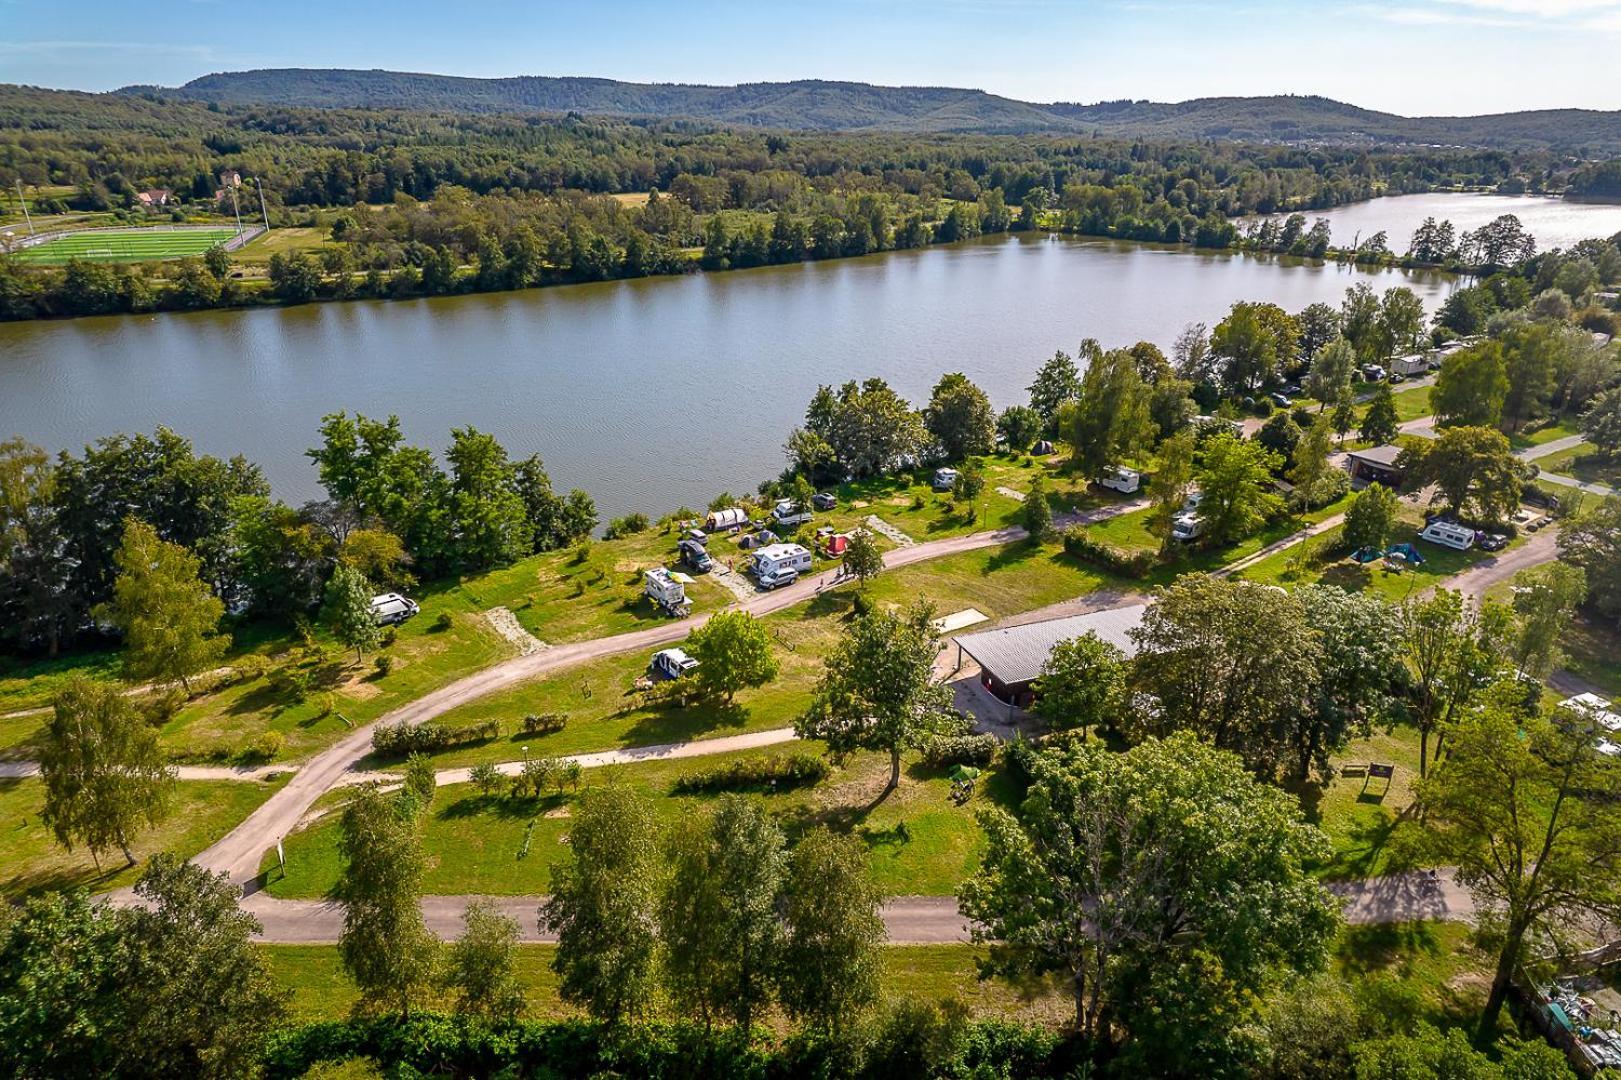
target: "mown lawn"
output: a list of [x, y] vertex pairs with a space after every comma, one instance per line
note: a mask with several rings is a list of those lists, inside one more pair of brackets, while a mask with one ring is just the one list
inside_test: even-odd
[[1445, 584], [1446, 580], [1493, 555], [1473, 548], [1462, 552], [1418, 540], [1417, 529], [1410, 521], [1393, 539], [1392, 543], [1411, 542], [1426, 559], [1423, 565], [1392, 572], [1381, 562], [1358, 564], [1349, 558], [1341, 543], [1342, 527], [1336, 526], [1300, 545], [1273, 554], [1240, 572], [1237, 577], [1288, 588], [1311, 583], [1331, 584], [1353, 592], [1370, 591], [1396, 602]]
[[[1031, 1022], [1060, 1023], [1067, 1014], [1066, 1000], [1049, 979], [1037, 980], [1030, 986], [1016, 988], [1000, 980], [979, 981], [974, 963], [986, 953], [983, 946], [961, 945], [895, 945], [882, 950], [882, 986], [885, 999], [958, 1000], [973, 1016], [992, 1016]], [[291, 993], [290, 1014], [295, 1023], [343, 1018], [358, 1000], [358, 993], [341, 967], [337, 947], [329, 945], [262, 945], [258, 947], [275, 982]], [[557, 978], [550, 967], [556, 946], [528, 943], [517, 948], [515, 973], [526, 994], [525, 1016], [547, 1020], [580, 1015], [559, 999]], [[454, 1001], [436, 995], [425, 1002], [429, 1007], [449, 1010]], [[779, 1016], [765, 1021], [784, 1031], [788, 1026]]]
[[182, 782], [177, 785], [171, 812], [159, 825], [142, 835], [132, 847], [139, 861], [135, 868], [125, 868], [122, 855], [116, 852], [103, 856], [100, 870], [89, 852], [81, 848], [69, 853], [60, 847], [39, 816], [44, 804], [44, 785], [39, 779], [0, 779], [0, 895], [15, 898], [41, 891], [78, 887], [106, 890], [130, 884], [138, 877], [148, 856], [166, 850], [188, 857], [197, 854], [237, 824], [280, 787], [281, 782]]
[[[1489, 988], [1495, 957], [1477, 946], [1473, 929], [1462, 923], [1423, 921], [1369, 926], [1347, 926], [1342, 931], [1331, 961], [1332, 969], [1355, 986], [1365, 986], [1375, 980], [1401, 984], [1402, 1000], [1417, 1005], [1418, 1018], [1443, 1027], [1471, 1027], [1476, 1023]], [[1512, 1027], [1512, 1018], [1504, 1017], [1505, 1029]]]
[[[58, 658], [28, 661], [0, 655], [0, 717], [13, 712], [46, 707], [55, 693], [70, 679], [76, 677], [113, 678], [117, 676], [120, 664], [118, 653], [112, 650], [100, 650], [70, 654]], [[0, 745], [7, 745], [6, 740], [0, 735]], [[4, 720], [0, 720], [0, 731], [4, 730]]]
[[1575, 447], [1537, 460], [1533, 463], [1543, 471], [1558, 475], [1569, 476], [1586, 483], [1598, 483], [1610, 486], [1621, 486], [1621, 458], [1604, 455], [1594, 445], [1584, 442]]
[[1612, 698], [1621, 699], [1621, 630], [1612, 622], [1605, 622], [1583, 611], [1573, 619], [1561, 637], [1560, 646], [1564, 654], [1563, 667]]
[[[874, 881], [889, 894], [949, 895], [975, 867], [984, 841], [974, 816], [975, 804], [987, 799], [1006, 804], [1015, 798], [1011, 783], [1002, 772], [991, 770], [982, 780], [974, 802], [960, 807], [949, 801], [949, 780], [910, 757], [899, 789], [877, 802], [888, 774], [887, 754], [854, 755], [817, 786], [790, 790], [753, 792], [792, 837], [818, 824], [860, 836], [868, 845]], [[423, 889], [430, 894], [481, 893], [495, 895], [544, 894], [549, 888], [551, 867], [566, 855], [569, 813], [578, 794], [550, 792], [542, 799], [483, 796], [468, 784], [441, 788], [426, 820], [423, 842], [430, 862]], [[584, 785], [625, 784], [647, 796], [662, 827], [667, 828], [712, 804], [717, 795], [673, 795], [671, 785], [680, 776], [729, 764], [733, 760], [822, 752], [819, 744], [796, 744], [769, 749], [683, 760], [652, 762], [588, 770]], [[333, 814], [286, 839], [287, 877], [270, 870], [274, 857], [266, 858], [271, 895], [295, 897], [325, 896], [340, 874], [338, 815]]]
[[[1333, 880], [1364, 878], [1429, 864], [1411, 843], [1418, 827], [1408, 816], [1418, 778], [1419, 751], [1417, 730], [1401, 726], [1390, 731], [1375, 731], [1369, 738], [1356, 740], [1332, 761], [1338, 774], [1325, 785], [1311, 784], [1296, 789], [1308, 820], [1325, 830], [1334, 846], [1333, 862], [1320, 870], [1322, 878]], [[1370, 763], [1392, 764], [1397, 768], [1391, 781], [1344, 773], [1345, 766], [1364, 766]]]

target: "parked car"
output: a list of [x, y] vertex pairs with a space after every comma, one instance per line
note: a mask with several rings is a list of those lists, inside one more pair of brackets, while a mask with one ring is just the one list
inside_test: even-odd
[[1297, 398], [1301, 396], [1304, 391], [1302, 386], [1298, 384], [1290, 384], [1284, 388], [1283, 393], [1292, 397]]
[[933, 476], [932, 487], [936, 492], [952, 490], [959, 476], [959, 472], [956, 468], [943, 467], [936, 470]]
[[691, 657], [679, 648], [669, 648], [655, 653], [650, 665], [654, 673], [668, 679], [677, 679], [694, 671], [698, 666], [698, 661]]
[[1482, 532], [1477, 534], [1475, 544], [1482, 550], [1490, 552], [1499, 551], [1506, 547], [1509, 542], [1509, 537], [1503, 534]]
[[372, 616], [378, 625], [395, 625], [403, 622], [419, 613], [420, 609], [417, 603], [397, 593], [392, 592], [373, 596], [370, 604]]
[[702, 544], [686, 539], [677, 544], [681, 562], [697, 573], [704, 573], [713, 569], [714, 561]]
[[1387, 381], [1391, 384], [1398, 384], [1406, 381], [1407, 376], [1399, 372], [1391, 372], [1388, 377]]
[[1274, 392], [1269, 395], [1269, 398], [1276, 407], [1286, 409], [1292, 407], [1294, 403], [1290, 397], [1281, 392]]
[[757, 577], [757, 583], [762, 590], [769, 591], [794, 583], [799, 575], [799, 570], [787, 566], [762, 572]]
[[837, 505], [837, 496], [830, 492], [821, 492], [814, 495], [812, 499], [812, 505], [815, 510], [828, 511], [835, 509]]

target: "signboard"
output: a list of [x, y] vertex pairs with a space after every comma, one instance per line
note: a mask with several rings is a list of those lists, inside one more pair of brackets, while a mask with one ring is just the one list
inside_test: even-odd
[[1369, 763], [1367, 770], [1368, 776], [1382, 778], [1387, 780], [1393, 778], [1394, 766], [1387, 764], [1377, 764]]

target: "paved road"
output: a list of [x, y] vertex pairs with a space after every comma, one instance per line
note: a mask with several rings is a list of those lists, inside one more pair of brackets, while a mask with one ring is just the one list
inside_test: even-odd
[[1516, 456], [1525, 461], [1532, 461], [1551, 456], [1576, 447], [1584, 442], [1584, 436], [1577, 434], [1564, 437], [1523, 449], [1517, 452]]
[[1584, 482], [1568, 476], [1548, 472], [1544, 470], [1539, 470], [1538, 478], [1562, 486], [1576, 489], [1586, 493], [1604, 497], [1612, 496], [1617, 494], [1616, 490], [1604, 484], [1593, 482]]
[[1521, 570], [1555, 560], [1557, 556], [1557, 527], [1550, 526], [1533, 535], [1523, 544], [1476, 563], [1452, 577], [1445, 586], [1459, 591], [1478, 602], [1493, 587], [1510, 579]]
[[[383, 723], [419, 724], [479, 698], [587, 661], [628, 652], [646, 651], [681, 640], [708, 617], [691, 620], [674, 620], [636, 631], [593, 640], [560, 645], [525, 656], [515, 656], [431, 692], [354, 731], [304, 763], [287, 784], [258, 807], [249, 817], [195, 859], [201, 866], [228, 873], [234, 881], [245, 884], [256, 878], [263, 852], [294, 829], [320, 795], [338, 785], [370, 749], [373, 728]], [[892, 569], [954, 554], [1012, 543], [1026, 538], [1023, 528], [1013, 527], [937, 540], [892, 550], [884, 554], [885, 566]], [[838, 582], [831, 571], [743, 601], [735, 607], [759, 616], [788, 608], [811, 599]], [[1059, 524], [1098, 522], [1148, 505], [1146, 499], [1139, 499], [1064, 518]]]
[[[1457, 883], [1451, 870], [1440, 870], [1433, 878], [1428, 872], [1413, 872], [1366, 880], [1329, 884], [1328, 891], [1345, 901], [1344, 915], [1348, 924], [1367, 925], [1423, 920], [1472, 921], [1476, 909], [1469, 891]], [[324, 944], [337, 942], [343, 926], [344, 907], [334, 901], [277, 899], [258, 891], [243, 899], [242, 907], [261, 921], [260, 940], [282, 944]], [[891, 944], [950, 944], [970, 941], [969, 923], [960, 915], [955, 897], [905, 896], [888, 900], [882, 911]], [[460, 937], [464, 907], [476, 896], [426, 896], [421, 903], [428, 928], [443, 939]], [[490, 897], [500, 909], [518, 921], [522, 940], [533, 943], [556, 941], [554, 936], [539, 930], [537, 913], [544, 896]]]

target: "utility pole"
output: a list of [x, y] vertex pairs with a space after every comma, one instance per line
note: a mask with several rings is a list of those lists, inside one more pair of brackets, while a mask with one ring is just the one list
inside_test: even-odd
[[262, 188], [262, 183], [258, 177], [254, 177], [261, 207], [261, 211], [266, 231], [269, 231], [270, 225]]
[[233, 207], [233, 211], [236, 221], [238, 236], [243, 232], [236, 187], [232, 185], [231, 192]]
[[27, 208], [22, 185], [20, 178], [17, 181], [17, 189], [19, 202], [31, 237], [36, 234]]

